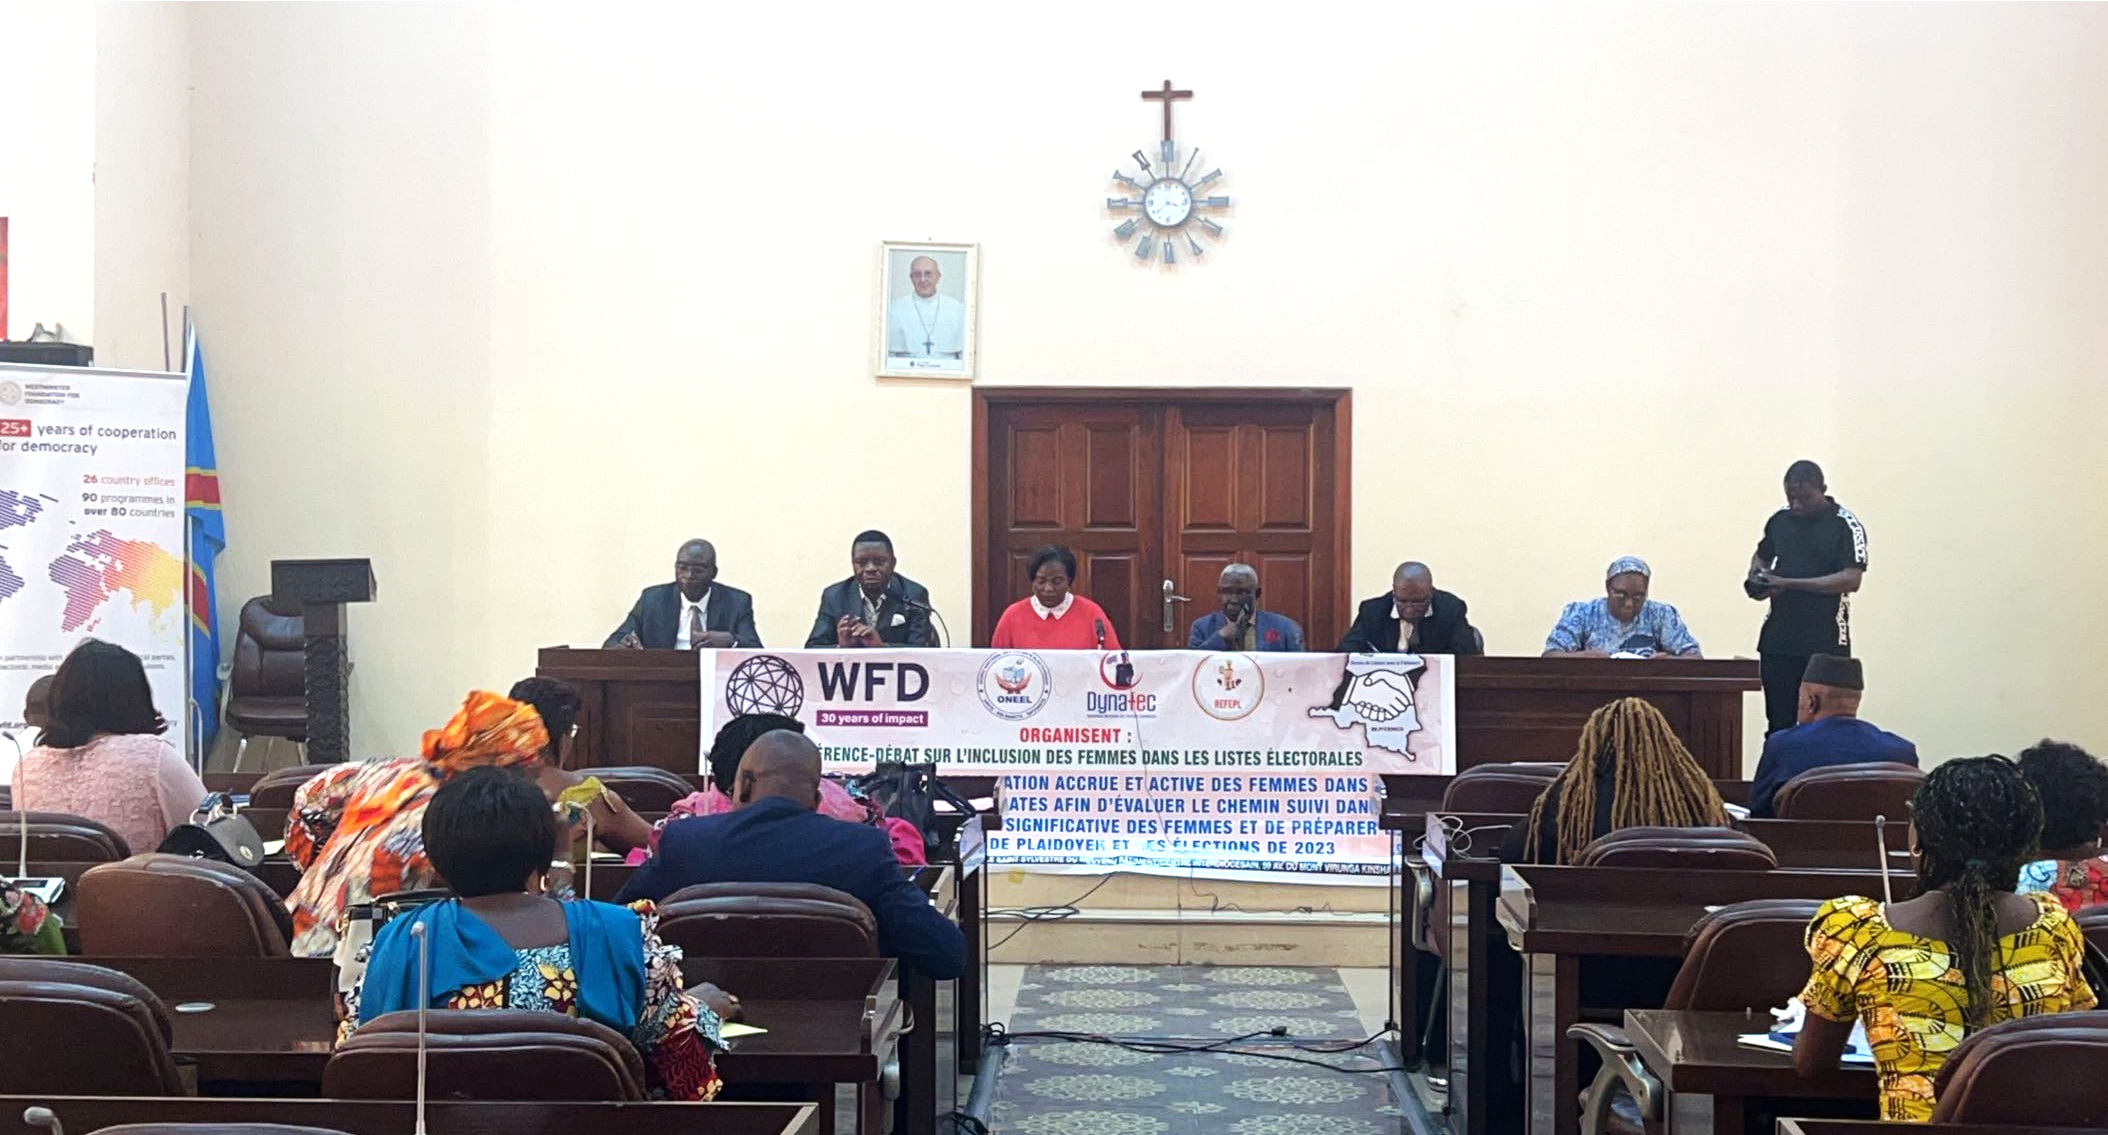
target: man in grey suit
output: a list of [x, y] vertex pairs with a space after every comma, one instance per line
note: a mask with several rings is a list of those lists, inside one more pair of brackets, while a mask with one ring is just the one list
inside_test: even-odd
[[624, 620], [606, 640], [605, 647], [691, 650], [735, 647], [758, 648], [762, 646], [754, 621], [752, 597], [746, 592], [716, 582], [718, 568], [713, 544], [699, 537], [683, 544], [677, 553], [674, 582], [645, 588]]

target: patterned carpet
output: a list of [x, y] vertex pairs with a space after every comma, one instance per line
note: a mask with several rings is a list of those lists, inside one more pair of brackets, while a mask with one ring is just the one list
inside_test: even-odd
[[1332, 969], [1268, 967], [1137, 967], [1101, 966], [1034, 966], [1026, 973], [1009, 1026], [1012, 1035], [1042, 1031], [1101, 1034], [1122, 1038], [1195, 1038], [1203, 1042], [1285, 1026], [1290, 1036], [1243, 1043], [1233, 1052], [1149, 1054], [1103, 1044], [1016, 1036], [1001, 1077], [991, 1125], [996, 1135], [1392, 1135], [1407, 1128], [1381, 1073], [1352, 1074], [1267, 1058], [1260, 1053], [1286, 1054], [1343, 1069], [1381, 1068], [1381, 1050], [1374, 1045], [1345, 1054], [1316, 1053], [1293, 1046], [1360, 1041], [1365, 1034], [1352, 1001]]

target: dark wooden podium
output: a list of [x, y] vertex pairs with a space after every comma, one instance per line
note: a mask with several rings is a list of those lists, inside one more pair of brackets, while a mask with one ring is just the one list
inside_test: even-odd
[[[1563, 761], [1571, 757], [1583, 724], [1592, 711], [1621, 696], [1640, 696], [1657, 706], [1711, 777], [1726, 780], [1742, 779], [1743, 697], [1761, 688], [1756, 660], [1629, 660], [1514, 657], [1458, 658], [1457, 689], [1459, 768], [1502, 761]], [[577, 767], [629, 764], [653, 765], [686, 774], [699, 771], [700, 675], [698, 657], [689, 651], [550, 648], [539, 651], [537, 674], [569, 682], [585, 701], [572, 763]]]
[[652, 765], [683, 774], [697, 773], [700, 765], [700, 674], [698, 654], [685, 651], [550, 647], [539, 650], [536, 674], [568, 682], [584, 701], [569, 767], [592, 767], [610, 765]]
[[1756, 659], [1624, 659], [1506, 657], [1459, 657], [1456, 688], [1459, 767], [1507, 761], [1564, 761], [1572, 757], [1582, 727], [1593, 710], [1619, 697], [1638, 696], [1657, 707], [1711, 778], [1725, 780], [1743, 779], [1743, 705], [1746, 694], [1762, 689]]

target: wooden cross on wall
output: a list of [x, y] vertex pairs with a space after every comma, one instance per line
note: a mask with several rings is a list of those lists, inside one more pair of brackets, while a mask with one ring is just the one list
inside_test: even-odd
[[1141, 97], [1146, 100], [1162, 100], [1164, 123], [1163, 132], [1163, 140], [1168, 143], [1173, 140], [1172, 117], [1174, 100], [1184, 100], [1193, 98], [1195, 91], [1174, 89], [1173, 83], [1167, 79], [1160, 90], [1149, 90], [1141, 92]]

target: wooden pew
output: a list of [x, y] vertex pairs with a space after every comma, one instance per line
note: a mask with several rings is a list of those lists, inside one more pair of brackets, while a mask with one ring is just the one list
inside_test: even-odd
[[[1576, 1043], [1566, 1039], [1566, 1029], [1581, 1018], [1580, 987], [1583, 957], [1680, 959], [1686, 932], [1712, 906], [1760, 898], [1826, 899], [1847, 894], [1879, 894], [1878, 872], [1820, 871], [1675, 871], [1650, 869], [1507, 865], [1494, 914], [1523, 965], [1522, 992], [1527, 1059], [1525, 1124], [1531, 1135], [1574, 1135], [1577, 1129], [1578, 1060]], [[1650, 1008], [1666, 990], [1629, 989], [1629, 998], [1655, 997], [1652, 1004], [1590, 1005], [1595, 1010]], [[1914, 875], [1894, 878], [1895, 895], [1904, 899], [1917, 893]]]
[[[761, 1103], [652, 1103], [478, 1102], [431, 1100], [428, 1104], [430, 1129], [450, 1135], [581, 1135], [616, 1131], [625, 1135], [820, 1135], [818, 1110], [811, 1104]], [[104, 1127], [140, 1123], [273, 1123], [340, 1131], [352, 1135], [402, 1135], [415, 1129], [416, 1109], [412, 1102], [351, 1100], [131, 1097], [23, 1096], [0, 1096], [0, 1135], [50, 1135], [46, 1129], [27, 1125], [22, 1113], [33, 1106], [50, 1109], [71, 1135], [87, 1135]]]
[[1627, 1010], [1624, 1027], [1641, 1060], [1663, 1085], [1664, 1135], [1763, 1135], [1747, 1123], [1749, 1103], [1754, 1100], [1774, 1101], [1772, 1109], [1807, 1110], [1793, 1106], [1811, 1101], [1843, 1101], [1869, 1119], [1878, 1114], [1876, 1073], [1871, 1065], [1842, 1066], [1808, 1078], [1796, 1073], [1789, 1053], [1743, 1047], [1736, 1041], [1740, 1034], [1768, 1031], [1772, 1021], [1763, 1014], [1653, 1010]]
[[[683, 978], [690, 987], [706, 980], [740, 993], [749, 1022], [770, 1031], [736, 1040], [717, 1060], [731, 1099], [760, 1086], [781, 1086], [821, 1106], [822, 1135], [832, 1128], [835, 1085], [855, 1087], [862, 1132], [883, 1131], [884, 1081], [898, 1074], [898, 1053], [905, 1020], [894, 961], [887, 959], [704, 959], [683, 960]], [[195, 1063], [200, 1085], [207, 1090], [273, 1090], [318, 1095], [337, 1030], [332, 1001], [333, 970], [327, 959], [198, 959], [74, 958], [130, 974], [149, 987], [172, 1011], [175, 1055]]]

